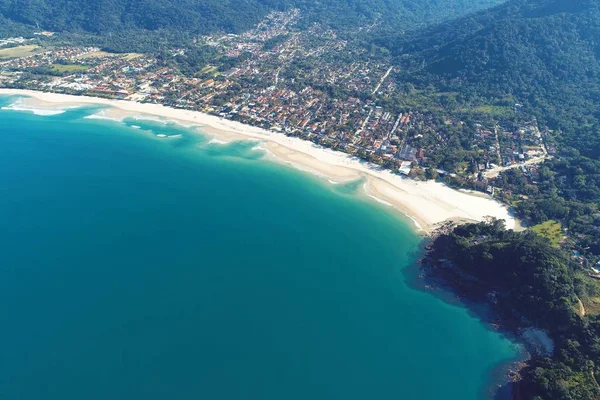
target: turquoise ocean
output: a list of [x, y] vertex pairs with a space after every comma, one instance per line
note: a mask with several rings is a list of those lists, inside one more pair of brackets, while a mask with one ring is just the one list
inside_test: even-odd
[[[411, 288], [405, 271], [416, 263], [422, 239], [413, 231], [409, 220], [359, 194], [360, 182], [335, 186], [324, 180], [266, 160], [254, 142], [210, 143], [210, 138], [180, 126], [140, 120], [110, 121], [84, 118], [99, 111], [93, 106], [48, 116], [13, 110], [0, 110], [0, 399], [22, 400], [189, 399], [317, 400], [326, 399], [484, 399], [498, 366], [516, 359], [518, 347], [458, 306], [445, 303], [437, 297]], [[11, 104], [16, 98], [0, 97], [0, 106]]]

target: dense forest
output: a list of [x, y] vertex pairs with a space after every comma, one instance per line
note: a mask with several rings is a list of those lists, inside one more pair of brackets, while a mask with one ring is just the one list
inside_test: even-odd
[[600, 388], [596, 380], [600, 377], [600, 315], [583, 317], [578, 308], [579, 298], [598, 295], [598, 286], [590, 286], [581, 276], [582, 271], [578, 265], [572, 262], [564, 251], [552, 247], [548, 241], [530, 231], [522, 232], [506, 231], [502, 221], [491, 221], [486, 223], [458, 226], [451, 231], [441, 235], [435, 240], [430, 260], [443, 275], [459, 280], [468, 297], [476, 293], [491, 304], [506, 323], [514, 329], [534, 326], [544, 329], [552, 340], [554, 345], [552, 356], [541, 354], [535, 355], [521, 372], [523, 378], [515, 388], [518, 398], [553, 399], [589, 399], [600, 398]]
[[452, 0], [444, 1], [428, 0], [424, 1], [402, 0], [331, 0], [322, 2], [313, 0], [286, 0], [282, 1], [266, 0], [108, 0], [0, 0], [0, 15], [8, 20], [53, 31], [84, 31], [89, 33], [102, 34], [135, 30], [167, 30], [189, 34], [208, 33], [215, 31], [238, 32], [249, 28], [271, 11], [298, 8], [303, 11], [304, 23], [323, 22], [335, 28], [356, 28], [365, 24], [374, 23], [397, 32], [405, 29], [456, 17], [500, 3], [502, 0]]

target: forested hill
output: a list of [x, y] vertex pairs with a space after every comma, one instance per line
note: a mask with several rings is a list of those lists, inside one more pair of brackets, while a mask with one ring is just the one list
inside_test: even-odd
[[[600, 73], [600, 13], [598, 0], [512, 0], [507, 3], [482, 12], [415, 33], [409, 38], [388, 38], [380, 42], [392, 51], [405, 68], [406, 78], [424, 85], [435, 84], [440, 90], [459, 91], [458, 101], [465, 103], [481, 101], [489, 102], [524, 103], [552, 127], [569, 130], [596, 124], [598, 115], [595, 109], [599, 97]], [[564, 137], [566, 142], [589, 156], [600, 156], [600, 135], [590, 131], [588, 135]]]
[[98, 0], [94, 1], [82, 0], [0, 0], [0, 14], [10, 20], [36, 26], [53, 31], [85, 31], [94, 33], [115, 32], [137, 28], [150, 30], [163, 29], [171, 29], [195, 31], [210, 31], [218, 29], [236, 31], [254, 23], [277, 5], [269, 0], [201, 0]]
[[348, 27], [354, 24], [365, 24], [375, 22], [383, 26], [401, 30], [456, 17], [500, 3], [503, 0], [330, 0], [324, 1], [308, 0], [99, 0], [0, 0], [0, 17], [13, 21], [54, 31], [84, 31], [94, 33], [106, 33], [140, 29], [151, 30], [164, 29], [178, 32], [195, 33], [207, 33], [219, 30], [230, 32], [239, 32], [255, 24], [270, 11], [300, 8], [307, 22], [317, 21], [327, 23], [335, 27]]

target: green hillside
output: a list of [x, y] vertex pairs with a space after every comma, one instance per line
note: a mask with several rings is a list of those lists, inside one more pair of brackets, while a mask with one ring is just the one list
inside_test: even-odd
[[524, 104], [544, 122], [551, 126], [568, 132], [579, 130], [577, 137], [569, 133], [563, 137], [563, 143], [577, 148], [584, 154], [594, 157], [600, 155], [600, 135], [591, 127], [597, 123], [596, 104], [600, 94], [600, 46], [600, 12], [597, 1], [541, 0], [515, 0], [480, 13], [418, 32], [407, 39], [387, 38], [381, 42], [391, 49], [405, 69], [405, 77], [422, 85], [432, 83], [445, 91], [460, 91], [459, 101], [464, 103], [497, 102], [509, 98]]
[[163, 29], [181, 32], [204, 33], [220, 30], [231, 32], [238, 32], [250, 27], [271, 11], [298, 8], [303, 11], [307, 22], [317, 21], [327, 23], [335, 27], [350, 27], [355, 24], [377, 22], [381, 26], [404, 30], [408, 28], [451, 18], [500, 3], [502, 0], [428, 0], [424, 1], [406, 0], [334, 0], [323, 2], [312, 0], [287, 0], [283, 1], [263, 0], [101, 0], [94, 1], [80, 0], [0, 0], [0, 15], [9, 20], [54, 31], [84, 31], [94, 33], [104, 33], [135, 29], [157, 30]]

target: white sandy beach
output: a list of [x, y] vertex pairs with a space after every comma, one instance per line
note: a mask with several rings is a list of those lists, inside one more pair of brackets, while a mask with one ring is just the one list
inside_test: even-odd
[[62, 110], [83, 105], [104, 105], [112, 107], [96, 117], [115, 119], [137, 116], [174, 121], [189, 126], [199, 126], [203, 132], [215, 136], [219, 141], [242, 140], [258, 140], [275, 160], [291, 164], [298, 168], [318, 175], [333, 182], [343, 182], [365, 177], [365, 193], [374, 199], [397, 209], [413, 220], [418, 229], [427, 232], [437, 225], [448, 220], [463, 220], [480, 221], [489, 216], [506, 220], [507, 228], [513, 228], [518, 225], [505, 206], [489, 197], [456, 190], [437, 182], [419, 182], [393, 174], [374, 165], [364, 162], [340, 152], [322, 148], [302, 139], [288, 137], [281, 133], [277, 133], [231, 121], [199, 112], [175, 109], [153, 104], [145, 104], [127, 101], [9, 89], [0, 89], [0, 95], [13, 95], [28, 96], [35, 100], [23, 102], [12, 109], [33, 112], [46, 115], [57, 114], [52, 110]]

